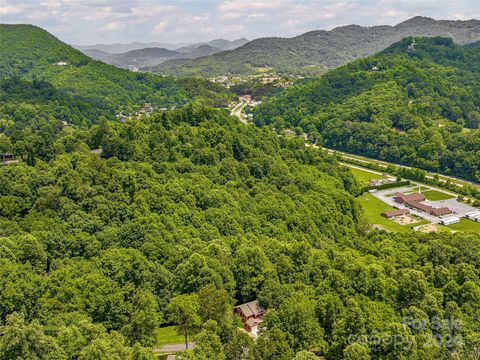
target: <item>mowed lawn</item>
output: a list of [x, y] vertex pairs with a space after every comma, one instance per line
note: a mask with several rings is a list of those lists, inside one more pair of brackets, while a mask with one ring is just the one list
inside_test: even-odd
[[422, 192], [426, 199], [428, 200], [435, 201], [451, 199], [455, 197], [455, 196], [450, 195], [436, 190], [428, 190]]
[[470, 231], [480, 233], [480, 223], [467, 219], [462, 218], [459, 223], [446, 226], [449, 229], [455, 231]]
[[382, 179], [382, 175], [372, 173], [358, 169], [354, 168], [350, 168], [354, 176], [360, 183], [368, 185], [369, 181], [369, 180], [376, 179]]
[[379, 225], [383, 228], [388, 231], [397, 232], [405, 232], [414, 231], [410, 227], [421, 225], [427, 223], [427, 221], [421, 220], [415, 224], [407, 225], [401, 225], [397, 223], [382, 216], [381, 213], [386, 212], [384, 211], [394, 210], [394, 208], [384, 203], [368, 193], [365, 193], [357, 198], [363, 209], [366, 218], [369, 223]]
[[165, 327], [159, 328], [155, 331], [156, 346], [161, 346], [167, 344], [175, 344], [182, 343], [184, 342], [184, 338], [182, 335], [178, 335], [175, 329], [175, 326], [169, 326]]

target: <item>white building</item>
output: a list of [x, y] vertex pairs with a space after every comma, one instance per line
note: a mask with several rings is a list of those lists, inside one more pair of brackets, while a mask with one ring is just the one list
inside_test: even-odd
[[480, 211], [473, 211], [471, 212], [465, 213], [465, 217], [468, 219], [473, 219], [480, 216]]
[[447, 226], [453, 224], [461, 222], [459, 217], [451, 216], [453, 217], [448, 217], [441, 220], [441, 224]]

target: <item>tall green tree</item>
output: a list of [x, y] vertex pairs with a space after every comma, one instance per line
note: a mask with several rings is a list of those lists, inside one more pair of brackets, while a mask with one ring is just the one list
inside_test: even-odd
[[190, 295], [179, 295], [171, 299], [171, 300], [167, 308], [169, 315], [169, 320], [176, 324], [178, 333], [184, 336], [186, 350], [188, 349], [189, 343], [188, 339], [189, 335], [193, 333], [201, 323], [201, 318], [199, 315], [199, 304], [198, 297], [195, 293]]

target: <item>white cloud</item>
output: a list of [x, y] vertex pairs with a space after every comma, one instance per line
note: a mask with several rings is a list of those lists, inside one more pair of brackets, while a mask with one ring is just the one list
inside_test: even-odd
[[12, 5], [6, 4], [1, 6], [0, 7], [0, 15], [4, 16], [5, 15], [13, 15], [22, 13], [25, 9], [25, 6], [23, 5]]
[[238, 24], [231, 24], [233, 25], [229, 25], [224, 28], [226, 32], [236, 32], [241, 31], [245, 28], [242, 25]]
[[178, 11], [177, 7], [173, 5], [150, 4], [145, 7], [146, 3], [139, 3], [131, 8], [131, 15], [137, 17], [142, 17], [163, 16]]
[[164, 20], [156, 24], [152, 31], [152, 33], [157, 34], [163, 33], [164, 32], [166, 27], [168, 26], [169, 22], [170, 21]]
[[118, 21], [113, 21], [104, 26], [101, 30], [104, 31], [116, 31], [122, 28], [124, 25]]

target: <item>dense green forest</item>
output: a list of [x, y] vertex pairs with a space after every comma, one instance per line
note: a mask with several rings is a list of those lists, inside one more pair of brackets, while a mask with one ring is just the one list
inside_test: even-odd
[[[179, 79], [165, 78], [150, 74], [130, 72], [92, 59], [77, 50], [62, 42], [41, 28], [29, 25], [10, 25], [0, 24], [0, 79], [9, 79], [17, 83], [21, 81], [32, 83], [14, 86], [21, 87], [41, 87], [43, 91], [37, 92], [34, 105], [26, 95], [16, 96], [20, 106], [32, 107], [47, 101], [47, 107], [51, 107], [52, 103], [74, 102], [75, 111], [85, 112], [90, 122], [92, 121], [92, 111], [107, 116], [113, 116], [117, 113], [133, 113], [148, 104], [158, 107], [169, 107], [183, 104], [189, 100], [196, 99], [212, 106], [224, 107], [235, 97], [223, 87], [200, 79]], [[69, 120], [68, 108], [62, 107], [63, 120]], [[6, 95], [2, 84], [0, 100]], [[54, 91], [44, 90], [46, 88], [56, 89]], [[22, 103], [27, 99], [28, 105]]]
[[286, 127], [301, 127], [305, 131], [313, 134], [319, 143], [327, 147], [458, 176], [480, 182], [480, 59], [480, 43], [460, 46], [445, 38], [406, 38], [376, 55], [355, 61], [343, 67], [334, 70], [319, 78], [301, 81], [289, 89], [266, 100], [254, 113], [256, 125], [270, 125], [278, 129]]
[[[369, 231], [354, 198], [359, 188], [348, 169], [339, 166], [334, 158], [304, 146], [302, 140], [279, 138], [271, 130], [245, 126], [222, 111], [193, 105], [122, 124], [104, 121], [86, 130], [62, 129], [53, 139], [54, 155], [44, 159], [37, 154], [34, 167], [23, 163], [0, 167], [0, 359], [150, 359], [155, 330], [159, 325], [179, 321], [176, 314], [188, 308], [197, 345], [187, 359], [275, 359], [310, 358], [302, 350], [316, 350], [329, 359], [434, 359], [468, 355], [471, 348], [480, 344], [478, 319], [480, 315], [480, 234], [398, 235]], [[267, 307], [266, 328], [255, 343], [237, 328], [237, 320], [232, 318], [232, 304], [257, 298]], [[101, 158], [89, 150], [103, 148]], [[394, 338], [410, 345], [391, 343]]]
[[[197, 343], [194, 349], [182, 354], [182, 359], [203, 360], [318, 360], [317, 354], [329, 360], [408, 359], [474, 359], [480, 340], [480, 233], [395, 234], [371, 229], [356, 198], [361, 189], [350, 170], [322, 151], [305, 145], [302, 139], [280, 137], [267, 127], [245, 126], [224, 110], [206, 106], [223, 92], [209, 91], [202, 80], [179, 80], [189, 104], [119, 121], [76, 88], [70, 90], [40, 70], [22, 72], [18, 65], [30, 63], [33, 70], [40, 67], [26, 49], [12, 58], [0, 94], [0, 152], [14, 153], [19, 162], [0, 166], [0, 360], [154, 360], [155, 332], [162, 325], [175, 325]], [[255, 342], [240, 329], [239, 319], [233, 316], [233, 305], [257, 299], [267, 308], [263, 330]], [[123, 100], [112, 91], [96, 98], [117, 109]], [[106, 79], [120, 71], [109, 66], [104, 68]], [[55, 53], [55, 47], [43, 46], [43, 53]], [[26, 39], [34, 28], [24, 27]], [[138, 76], [122, 70], [123, 77]]]

